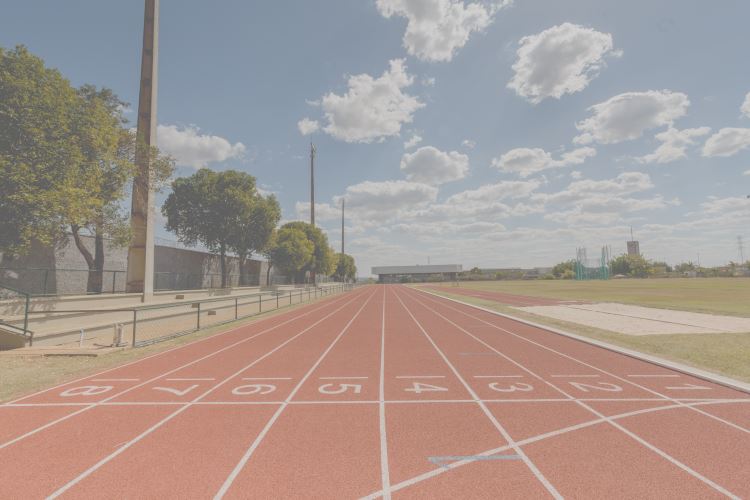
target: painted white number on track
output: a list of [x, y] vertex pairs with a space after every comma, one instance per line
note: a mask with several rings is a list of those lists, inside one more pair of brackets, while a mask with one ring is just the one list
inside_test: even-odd
[[533, 390], [533, 386], [529, 384], [523, 383], [516, 383], [512, 384], [508, 387], [503, 387], [497, 382], [493, 382], [488, 384], [489, 388], [495, 391], [500, 392], [513, 392], [517, 391], [524, 392], [528, 392]]
[[448, 389], [443, 387], [433, 385], [419, 382], [413, 382], [413, 387], [403, 389], [407, 392], [413, 392], [419, 394], [423, 392], [433, 392], [448, 391]]
[[250, 384], [248, 385], [239, 386], [232, 390], [233, 395], [237, 395], [268, 394], [276, 390], [276, 386], [271, 384]]
[[161, 391], [171, 393], [177, 396], [183, 396], [199, 386], [198, 384], [195, 384], [183, 390], [167, 387], [154, 387], [153, 390]]
[[341, 394], [348, 391], [350, 389], [356, 394], [360, 394], [362, 386], [359, 384], [334, 384], [324, 384], [319, 387], [319, 392], [323, 394]]
[[105, 393], [113, 389], [113, 386], [82, 386], [69, 389], [61, 393], [60, 396], [64, 397], [81, 396], [91, 396], [100, 394]]
[[592, 384], [576, 382], [569, 382], [571, 385], [584, 392], [591, 392], [591, 390], [596, 390], [608, 392], [622, 392], [622, 387], [614, 384], [603, 382], [597, 382], [596, 385]]

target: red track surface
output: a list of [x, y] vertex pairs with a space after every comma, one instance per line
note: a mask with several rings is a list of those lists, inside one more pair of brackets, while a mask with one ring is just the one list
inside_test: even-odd
[[366, 287], [0, 406], [0, 498], [68, 497], [73, 498], [292, 498], [418, 497], [423, 498], [575, 498], [701, 498], [750, 496], [750, 395], [730, 389], [404, 287], [391, 285]]
[[580, 301], [566, 301], [541, 297], [537, 297], [481, 290], [470, 288], [453, 287], [443, 286], [433, 286], [425, 287], [431, 289], [441, 292], [473, 297], [493, 301], [512, 306], [520, 307], [535, 306], [555, 305], [576, 303], [579, 304], [586, 302]]

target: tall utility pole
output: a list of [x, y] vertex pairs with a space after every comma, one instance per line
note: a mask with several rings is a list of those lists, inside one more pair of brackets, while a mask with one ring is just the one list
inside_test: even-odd
[[310, 191], [311, 189], [310, 200], [311, 205], [310, 208], [310, 222], [312, 226], [315, 226], [315, 200], [314, 177], [314, 162], [316, 153], [316, 149], [313, 143], [311, 141], [310, 148]]
[[345, 233], [344, 225], [345, 217], [345, 199], [342, 198], [342, 209], [341, 230], [341, 254], [343, 255], [345, 252], [345, 247], [344, 243]]
[[143, 293], [142, 300], [146, 302], [153, 294], [154, 256], [154, 195], [151, 183], [150, 164], [151, 147], [156, 145], [157, 84], [158, 50], [159, 0], [145, 0], [144, 26], [136, 139], [136, 175], [133, 183], [131, 211], [131, 229], [133, 236], [128, 252], [126, 292]]

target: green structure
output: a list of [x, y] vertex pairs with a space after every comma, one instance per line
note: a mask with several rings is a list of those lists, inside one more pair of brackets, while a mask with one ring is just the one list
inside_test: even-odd
[[586, 248], [579, 248], [576, 250], [575, 271], [575, 280], [606, 280], [610, 278], [609, 265], [609, 257], [610, 253], [608, 247], [602, 247], [600, 259], [588, 259]]

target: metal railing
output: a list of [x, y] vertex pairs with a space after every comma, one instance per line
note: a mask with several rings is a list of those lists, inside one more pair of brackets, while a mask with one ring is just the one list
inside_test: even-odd
[[89, 326], [88, 337], [85, 329], [75, 328], [71, 330], [37, 337], [39, 341], [53, 338], [57, 341], [65, 337], [71, 337], [71, 343], [79, 339], [79, 345], [83, 345], [85, 340], [108, 340], [114, 327], [115, 332], [131, 337], [130, 347], [141, 347], [191, 333], [205, 328], [235, 321], [273, 310], [282, 308], [353, 289], [355, 284], [337, 284], [324, 287], [294, 289], [286, 291], [270, 291], [231, 296], [191, 300], [181, 303], [160, 304], [121, 308], [89, 310], [81, 309], [46, 311], [27, 311], [32, 315], [44, 315], [43, 319], [67, 319], [83, 316], [96, 315], [102, 319], [101, 323]]
[[0, 318], [0, 325], [13, 333], [19, 334], [26, 338], [29, 346], [33, 345], [33, 332], [29, 330], [28, 326], [29, 316], [30, 294], [5, 286], [0, 286], [0, 300], [3, 304], [3, 309], [12, 313], [10, 314], [23, 312], [23, 321], [22, 326], [13, 323], [7, 322]]

